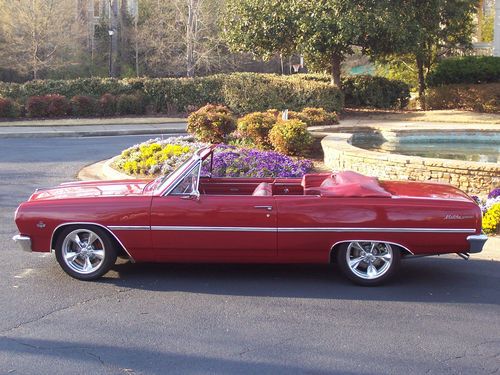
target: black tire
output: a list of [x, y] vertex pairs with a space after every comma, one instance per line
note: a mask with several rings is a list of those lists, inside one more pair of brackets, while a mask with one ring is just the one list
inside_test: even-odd
[[[400, 267], [401, 253], [399, 247], [383, 242], [354, 241], [340, 245], [336, 253], [336, 261], [343, 274], [350, 280], [356, 284], [364, 286], [377, 286], [382, 284], [389, 280], [396, 274]], [[363, 258], [362, 251], [357, 249], [362, 247], [365, 251], [366, 257], [370, 257], [369, 253], [374, 256], [367, 261], [363, 260], [358, 262], [358, 266], [350, 266], [350, 262], [356, 263], [358, 259]], [[370, 263], [374, 268], [369, 269], [378, 271], [370, 275], [368, 269]], [[366, 251], [371, 249], [373, 243], [376, 247], [374, 251], [375, 255], [368, 251]], [[390, 260], [386, 261], [389, 257], [386, 253], [390, 253]], [[379, 249], [388, 250], [385, 253]], [[359, 254], [353, 256], [358, 250]], [[359, 270], [355, 267], [362, 267]]]
[[[115, 264], [117, 256], [117, 250], [108, 233], [100, 227], [88, 225], [79, 225], [66, 227], [60, 232], [56, 240], [55, 251], [56, 259], [63, 270], [72, 277], [81, 280], [88, 281], [95, 280], [99, 278], [109, 271], [111, 267]], [[74, 239], [76, 233], [78, 235], [79, 243], [85, 245], [83, 249]], [[87, 247], [89, 240], [93, 240], [89, 247]], [[90, 264], [89, 268], [85, 267]]]

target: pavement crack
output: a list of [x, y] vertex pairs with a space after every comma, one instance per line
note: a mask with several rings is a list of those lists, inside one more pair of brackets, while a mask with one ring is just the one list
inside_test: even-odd
[[105, 363], [100, 356], [96, 354], [89, 351], [85, 351], [86, 354], [98, 360], [101, 364], [101, 365], [105, 366], [106, 365]]
[[105, 299], [116, 296], [129, 291], [133, 288], [127, 288], [125, 289], [121, 289], [112, 293], [76, 302], [72, 304], [49, 311], [42, 315], [32, 319], [24, 321], [14, 326], [0, 332], [0, 335], [4, 336], [4, 335], [16, 330], [26, 325], [32, 324], [44, 319], [47, 317], [60, 312], [70, 309], [74, 307], [103, 299]]

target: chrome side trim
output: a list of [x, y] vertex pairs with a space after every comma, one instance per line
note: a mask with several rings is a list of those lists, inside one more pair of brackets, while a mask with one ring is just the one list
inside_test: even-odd
[[220, 227], [198, 226], [151, 226], [151, 230], [158, 231], [217, 231], [240, 232], [277, 232], [277, 228], [255, 227]]
[[228, 231], [251, 232], [274, 232], [283, 233], [306, 232], [362, 232], [389, 233], [393, 232], [398, 233], [474, 233], [475, 229], [438, 228], [371, 228], [349, 227], [320, 227], [316, 228], [312, 227], [296, 227], [280, 228], [258, 227], [233, 227], [211, 226], [151, 226], [151, 230], [160, 231]]
[[445, 228], [371, 228], [349, 227], [310, 227], [312, 228], [304, 227], [299, 227], [297, 228], [278, 228], [278, 232], [385, 232], [412, 233], [473, 233], [477, 230], [473, 229], [467, 229]]
[[330, 253], [330, 260], [334, 248], [338, 245], [343, 243], [358, 242], [382, 242], [401, 247], [402, 248], [407, 251], [412, 255], [414, 255], [414, 254], [411, 250], [404, 246], [400, 244], [394, 242], [377, 240], [353, 239], [349, 240], [344, 240], [336, 242], [331, 248]]
[[108, 226], [107, 228], [111, 230], [149, 230], [152, 228], [149, 226]]
[[391, 196], [391, 199], [399, 199], [420, 200], [426, 200], [445, 201], [466, 202], [470, 202], [470, 201], [464, 198], [454, 198], [434, 197], [424, 197], [404, 196], [400, 196], [395, 195]]
[[64, 226], [73, 225], [93, 225], [102, 228], [111, 234], [116, 241], [120, 244], [129, 257], [130, 261], [135, 264], [135, 261], [127, 249], [116, 235], [107, 227], [103, 225], [97, 223], [91, 222], [67, 222], [57, 226], [52, 232], [50, 245], [52, 251], [52, 246], [55, 232], [60, 228]]
[[20, 234], [13, 236], [12, 240], [18, 244], [22, 250], [28, 252], [32, 252], [32, 246], [31, 248], [32, 243], [31, 242], [31, 238], [27, 236], [19, 235]]

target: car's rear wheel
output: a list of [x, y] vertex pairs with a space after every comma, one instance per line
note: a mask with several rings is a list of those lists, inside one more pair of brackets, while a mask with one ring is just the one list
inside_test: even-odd
[[116, 263], [117, 252], [107, 233], [102, 229], [98, 227], [86, 226], [72, 226], [62, 230], [57, 239], [55, 249], [57, 261], [65, 272], [76, 279], [85, 280], [94, 280], [105, 274]]
[[396, 246], [385, 242], [363, 241], [354, 241], [342, 244], [338, 250], [337, 255], [337, 261], [340, 268], [345, 275], [351, 280], [357, 284], [367, 286], [372, 286], [379, 285], [386, 281], [394, 275], [399, 268], [401, 255], [399, 250]]

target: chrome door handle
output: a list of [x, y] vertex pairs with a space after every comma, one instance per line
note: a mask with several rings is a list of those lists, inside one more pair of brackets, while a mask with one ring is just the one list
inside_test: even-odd
[[268, 211], [272, 211], [272, 208], [274, 207], [270, 206], [254, 206], [255, 209], [264, 209]]

